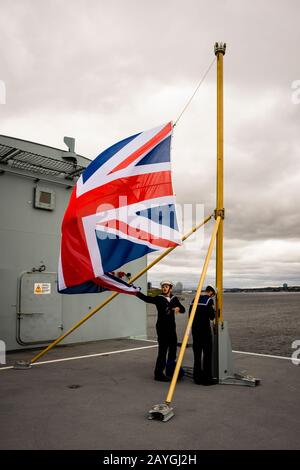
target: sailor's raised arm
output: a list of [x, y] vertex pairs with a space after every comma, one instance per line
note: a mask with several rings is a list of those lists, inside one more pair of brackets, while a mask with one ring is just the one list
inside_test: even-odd
[[148, 296], [142, 293], [143, 292], [139, 292], [136, 294], [136, 298], [137, 297], [147, 303], [154, 304], [158, 303], [156, 301], [156, 297]]

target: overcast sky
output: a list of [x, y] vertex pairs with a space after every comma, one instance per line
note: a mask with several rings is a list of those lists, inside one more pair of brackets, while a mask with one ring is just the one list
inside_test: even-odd
[[[92, 159], [103, 149], [120, 139], [176, 118], [214, 56], [213, 47], [215, 41], [227, 41], [227, 51], [224, 59], [225, 113], [225, 239], [224, 286], [256, 286], [300, 283], [300, 225], [299, 221], [300, 185], [300, 105], [292, 88], [293, 81], [300, 80], [299, 52], [300, 42], [300, 0], [214, 0], [85, 0], [0, 0], [0, 79], [6, 88], [6, 104], [0, 104], [0, 133], [63, 148], [63, 135], [76, 137], [76, 151]], [[205, 215], [211, 213], [215, 206], [216, 116], [216, 73], [213, 67], [192, 103], [175, 128], [172, 149], [174, 184], [178, 202], [203, 205]], [[184, 282], [186, 286], [194, 285], [199, 277], [212, 222], [198, 242], [180, 248], [161, 264], [149, 272], [149, 280], [156, 282], [162, 277]], [[210, 269], [208, 280], [214, 282], [214, 261]]]

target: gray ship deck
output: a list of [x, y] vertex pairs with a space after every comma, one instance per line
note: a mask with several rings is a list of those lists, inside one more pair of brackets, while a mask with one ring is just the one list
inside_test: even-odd
[[[195, 385], [188, 376], [178, 383], [174, 397], [175, 417], [167, 423], [147, 420], [147, 412], [155, 404], [164, 402], [168, 384], [153, 381], [152, 372], [156, 354], [155, 343], [126, 339], [121, 339], [58, 347], [46, 356], [45, 361], [96, 354], [100, 355], [37, 365], [28, 370], [0, 369], [1, 449], [174, 449], [299, 449], [300, 421], [299, 389], [300, 385], [300, 369], [287, 360], [234, 353], [236, 370], [245, 370], [263, 381], [257, 388], [223, 385], [208, 387]], [[8, 353], [8, 366], [16, 360], [33, 357], [31, 352]], [[184, 365], [192, 365], [192, 350], [187, 348]]]

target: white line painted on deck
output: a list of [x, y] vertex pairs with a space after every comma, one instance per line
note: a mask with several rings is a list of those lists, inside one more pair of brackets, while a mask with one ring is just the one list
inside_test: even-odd
[[[94, 357], [104, 356], [113, 354], [117, 354], [125, 352], [129, 352], [157, 347], [157, 344], [154, 345], [141, 347], [125, 349], [123, 350], [112, 351], [87, 355], [71, 357], [52, 360], [46, 361], [42, 361], [34, 363], [31, 365], [34, 366], [44, 364], [54, 363], [59, 362], [75, 360]], [[13, 366], [7, 366], [9, 367], [4, 367], [0, 368], [0, 371], [5, 370], [12, 369], [15, 367]]]
[[[296, 359], [291, 357], [288, 357], [273, 355], [259, 353], [255, 353], [242, 351], [236, 351], [235, 350], [231, 351], [234, 353], [240, 354], [257, 356], [264, 357], [272, 358], [283, 359], [292, 361], [300, 363], [300, 359]], [[141, 341], [156, 342], [158, 341], [156, 341], [147, 339], [143, 339], [138, 337], [129, 339], [133, 339]], [[188, 345], [191, 346], [191, 344]]]
[[[235, 353], [240, 354], [257, 356], [264, 357], [289, 360], [300, 363], [300, 359], [297, 359], [290, 357], [279, 356], [266, 354], [259, 353], [255, 353], [242, 351], [236, 351], [234, 350], [231, 352]], [[137, 338], [129, 338], [141, 341], [155, 342], [157, 341], [146, 339], [144, 339], [136, 337]], [[191, 346], [191, 344], [188, 345]]]
[[141, 341], [155, 343], [157, 343], [157, 340], [153, 340], [144, 338], [137, 337], [139, 336], [136, 337], [132, 336], [134, 337], [129, 337], [130, 340]]
[[[32, 364], [32, 366], [61, 362], [81, 359], [104, 356], [114, 354], [119, 354], [125, 352], [129, 352], [147, 349], [154, 348], [158, 346], [157, 342], [155, 345], [126, 349], [106, 352], [79, 356], [57, 359], [46, 361], [37, 362]], [[233, 350], [232, 352], [238, 354], [250, 355], [255, 356], [287, 360], [296, 362], [300, 363], [300, 359], [294, 359], [290, 357], [271, 355], [266, 354], [256, 353], [241, 351], [237, 351]], [[15, 366], [10, 366], [6, 367], [0, 367], [0, 371], [4, 370], [13, 369]], [[139, 341], [153, 341], [151, 340], [145, 340], [139, 339]]]
[[281, 356], [272, 355], [257, 353], [247, 352], [241, 351], [237, 351], [233, 350], [232, 352], [234, 353], [241, 354], [257, 356], [264, 357], [280, 359], [288, 360], [293, 361], [300, 363], [300, 359], [296, 359], [291, 357], [287, 357]]

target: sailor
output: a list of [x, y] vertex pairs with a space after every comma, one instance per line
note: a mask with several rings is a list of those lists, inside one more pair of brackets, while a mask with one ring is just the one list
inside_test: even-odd
[[[195, 384], [212, 385], [217, 382], [213, 379], [212, 372], [212, 352], [213, 348], [211, 324], [211, 320], [214, 320], [215, 314], [213, 298], [215, 295], [215, 291], [213, 287], [208, 285], [203, 296], [202, 294], [199, 299], [192, 327], [193, 346], [194, 358], [194, 365], [193, 376]], [[189, 310], [189, 314], [191, 312], [193, 304], [192, 300]]]
[[[173, 283], [170, 281], [163, 281], [160, 283], [161, 289], [161, 294], [153, 297], [144, 295], [140, 291], [137, 295], [137, 297], [146, 302], [156, 305], [158, 315], [157, 318], [156, 328], [158, 341], [158, 355], [154, 372], [154, 379], [159, 381], [168, 382], [174, 371], [176, 363], [177, 341], [175, 314], [185, 312], [185, 308], [180, 302], [178, 298], [172, 294]], [[183, 376], [183, 372], [181, 369], [179, 376]], [[166, 375], [164, 372], [166, 368]]]

